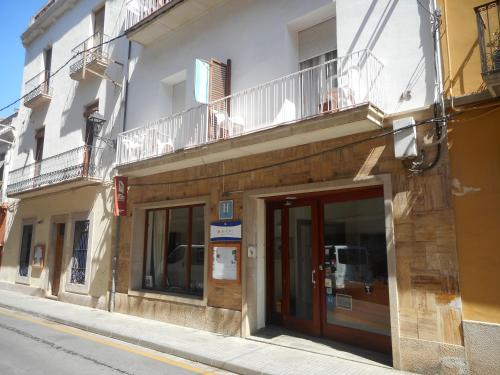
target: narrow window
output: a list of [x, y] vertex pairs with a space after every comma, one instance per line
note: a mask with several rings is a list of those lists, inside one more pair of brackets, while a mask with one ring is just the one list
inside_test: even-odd
[[89, 220], [80, 220], [74, 222], [74, 236], [73, 251], [71, 271], [71, 283], [80, 284], [85, 284], [86, 269], [87, 263], [88, 240], [89, 232]]
[[22, 234], [21, 246], [19, 266], [19, 275], [24, 277], [28, 276], [31, 249], [33, 229], [33, 223], [28, 225], [23, 225]]
[[144, 288], [199, 296], [203, 296], [205, 239], [204, 206], [198, 205], [197, 206], [179, 207], [151, 210], [147, 211], [146, 234], [146, 244], [144, 262], [144, 278], [143, 282]]
[[52, 51], [52, 47], [49, 47], [44, 50], [44, 68], [45, 82], [42, 88], [44, 94], [48, 94], [49, 90], [50, 80], [51, 71]]
[[35, 155], [34, 155], [36, 163], [37, 162], [41, 162], [43, 158], [44, 137], [45, 133], [44, 131], [45, 129], [43, 128], [38, 130], [37, 129], [35, 137], [36, 143]]
[[4, 165], [5, 161], [6, 153], [0, 153], [0, 181], [3, 180], [4, 169]]

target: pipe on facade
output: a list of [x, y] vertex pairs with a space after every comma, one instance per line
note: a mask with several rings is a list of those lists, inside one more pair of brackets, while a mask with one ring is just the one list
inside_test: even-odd
[[[116, 289], [117, 275], [117, 267], [119, 254], [120, 242], [120, 234], [121, 216], [115, 216], [116, 223], [115, 232], [115, 243], [114, 252], [112, 260], [111, 287], [110, 297], [108, 309], [109, 312], [114, 312], [115, 308]], [[123, 116], [122, 127], [121, 132], [125, 131], [126, 127], [127, 115], [128, 99], [129, 77], [129, 70], [131, 54], [131, 46], [133, 42], [129, 41], [128, 46], [127, 58], [127, 62], [125, 74], [125, 80], [123, 106]]]

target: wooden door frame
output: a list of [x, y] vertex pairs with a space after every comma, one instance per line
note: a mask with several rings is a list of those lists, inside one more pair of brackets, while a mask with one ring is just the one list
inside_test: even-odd
[[[283, 201], [275, 202], [270, 202], [266, 204], [266, 227], [267, 249], [266, 254], [267, 262], [266, 271], [267, 275], [266, 282], [267, 295], [266, 302], [266, 322], [277, 323], [289, 328], [306, 333], [319, 336], [321, 333], [321, 313], [319, 279], [318, 266], [319, 238], [315, 233], [318, 226], [318, 205], [317, 201], [306, 199], [300, 199], [285, 205]], [[311, 270], [315, 271], [315, 283], [312, 288], [312, 318], [310, 321], [294, 318], [289, 315], [290, 287], [288, 282], [290, 278], [289, 261], [289, 209], [295, 207], [311, 207], [311, 239], [312, 249]], [[282, 302], [280, 314], [274, 313], [272, 304], [274, 293], [274, 220], [273, 213], [275, 209], [281, 209], [282, 267]]]
[[[61, 278], [63, 267], [63, 263], [65, 242], [67, 226], [67, 223], [64, 221], [57, 221], [53, 223], [54, 237], [53, 239], [54, 249], [53, 274], [51, 280], [51, 295], [58, 296], [61, 290]], [[59, 229], [61, 225], [64, 225], [64, 233], [62, 237], [62, 245], [60, 251], [60, 256], [58, 260], [58, 254], [57, 250], [59, 234]], [[56, 295], [54, 288], [56, 277], [58, 280], [58, 286]], [[59, 262], [59, 270], [58, 275], [56, 274], [57, 264]]]
[[[328, 203], [375, 198], [384, 198], [384, 186], [378, 185], [343, 190], [294, 194], [296, 198], [289, 204], [285, 206], [286, 196], [272, 197], [266, 200], [266, 288], [267, 292], [266, 301], [266, 323], [280, 323], [286, 327], [318, 336], [349, 343], [359, 346], [392, 354], [392, 336], [385, 336], [357, 329], [328, 324], [326, 318], [325, 284], [324, 286], [325, 270], [319, 270], [319, 265], [324, 263], [325, 253], [320, 250], [324, 248], [324, 205]], [[316, 279], [317, 285], [314, 294], [319, 294], [318, 298], [313, 295], [313, 302], [316, 298], [318, 314], [313, 316], [313, 332], [305, 330], [303, 325], [280, 321], [273, 312], [272, 303], [274, 292], [274, 270], [273, 266], [274, 238], [273, 234], [274, 220], [272, 213], [277, 208], [282, 208], [282, 264], [283, 292], [282, 317], [284, 309], [288, 314], [289, 292], [287, 282], [290, 274], [285, 269], [289, 262], [288, 251], [288, 235], [288, 208], [306, 205], [310, 203], [312, 208], [312, 221], [313, 248], [313, 256], [312, 263], [316, 268]], [[285, 297], [285, 286], [287, 296]]]

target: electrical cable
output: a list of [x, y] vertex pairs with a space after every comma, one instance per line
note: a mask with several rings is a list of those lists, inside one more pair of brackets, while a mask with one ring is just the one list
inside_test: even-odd
[[123, 33], [107, 41], [103, 42], [84, 51], [77, 52], [72, 56], [61, 66], [42, 82], [37, 86], [21, 97], [1, 108], [0, 107], [0, 112], [4, 111], [4, 110], [9, 108], [22, 100], [35, 90], [36, 90], [41, 86], [49, 81], [52, 77], [56, 75], [72, 61], [77, 57], [85, 52], [88, 52], [110, 43], [116, 40], [125, 36], [125, 34]]
[[129, 186], [150, 186], [165, 185], [189, 183], [238, 175], [276, 167], [304, 160], [332, 152], [337, 151], [360, 144], [395, 134], [411, 128], [429, 124], [439, 121], [444, 121], [449, 119], [453, 116], [449, 115], [444, 118], [434, 118], [422, 121], [394, 130], [395, 129], [374, 135], [352, 142], [330, 148], [304, 156], [299, 157], [278, 162], [262, 166], [247, 169], [228, 173], [222, 173], [217, 175], [181, 180], [175, 180], [166, 182], [144, 183], [130, 183]]

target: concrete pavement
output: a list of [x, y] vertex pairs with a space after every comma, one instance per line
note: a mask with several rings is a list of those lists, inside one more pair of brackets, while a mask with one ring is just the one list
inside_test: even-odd
[[136, 345], [229, 371], [244, 374], [340, 374], [344, 375], [357, 374], [399, 374], [403, 373], [371, 361], [356, 360], [315, 353], [234, 337], [227, 336], [122, 314], [113, 313], [8, 291], [0, 290], [0, 307], [22, 312], [97, 334], [124, 341]]
[[83, 375], [92, 374], [113, 375], [117, 374], [126, 375], [138, 375], [142, 374], [155, 375], [188, 375], [192, 374], [217, 375], [230, 375], [230, 373], [210, 367], [112, 339], [104, 337], [17, 312], [10, 311], [0, 308], [0, 374], [5, 375], [30, 374], [45, 375]]

